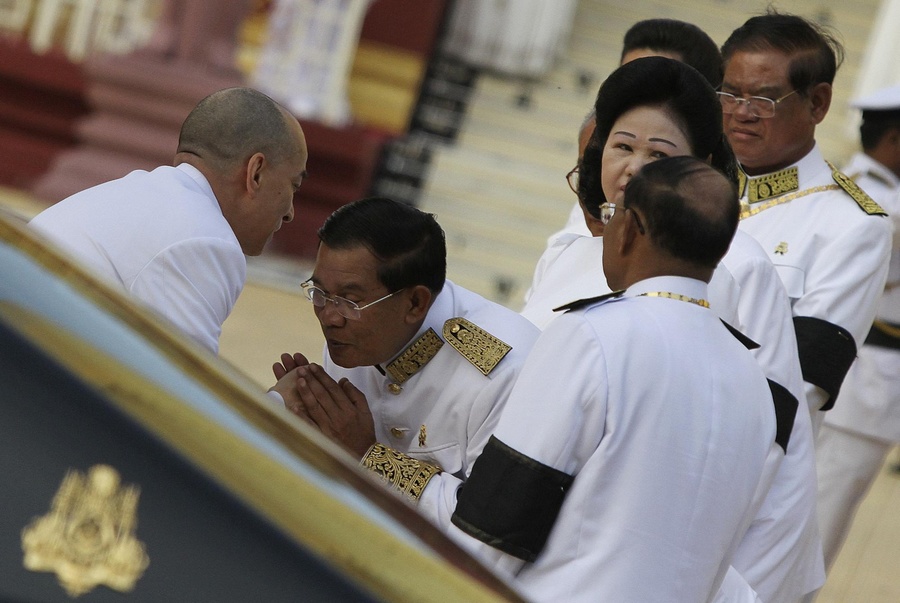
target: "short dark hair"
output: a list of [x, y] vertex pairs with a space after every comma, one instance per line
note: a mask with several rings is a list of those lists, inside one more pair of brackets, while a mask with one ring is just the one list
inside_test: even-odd
[[722, 47], [721, 51], [725, 66], [737, 51], [754, 52], [775, 50], [791, 57], [789, 80], [792, 87], [805, 95], [812, 86], [821, 83], [832, 84], [838, 68], [844, 60], [843, 44], [826, 27], [796, 15], [778, 12], [770, 8], [766, 14], [750, 18], [741, 26], [733, 31]]
[[861, 144], [864, 150], [872, 150], [878, 145], [883, 137], [889, 132], [894, 129], [900, 129], [900, 109], [893, 110], [864, 110], [862, 113], [862, 121], [860, 127], [860, 134]]
[[392, 291], [418, 285], [425, 285], [435, 294], [442, 289], [446, 276], [446, 246], [444, 232], [433, 216], [406, 204], [382, 197], [371, 197], [345, 204], [330, 215], [318, 231], [320, 242], [333, 249], [346, 249], [363, 245], [381, 262], [377, 274], [379, 281]]
[[623, 40], [623, 47], [620, 61], [630, 51], [646, 48], [655, 52], [663, 52], [677, 54], [683, 62], [698, 70], [707, 80], [713, 88], [717, 88], [722, 84], [723, 70], [722, 59], [718, 46], [711, 37], [696, 25], [675, 19], [658, 18], [640, 21], [634, 24], [626, 33]]
[[673, 256], [701, 266], [714, 268], [728, 250], [738, 225], [740, 208], [736, 184], [717, 170], [699, 159], [690, 156], [667, 157], [647, 164], [631, 179], [625, 189], [623, 206], [641, 210], [647, 234], [653, 243]]
[[691, 146], [692, 155], [705, 160], [709, 157], [712, 165], [736, 181], [737, 177], [737, 165], [735, 157], [723, 133], [721, 105], [714, 90], [700, 73], [685, 63], [664, 57], [647, 57], [632, 61], [616, 69], [601, 86], [595, 103], [596, 127], [580, 165], [579, 198], [587, 211], [599, 219], [599, 208], [606, 200], [601, 184], [602, 152], [614, 123], [624, 113], [638, 106], [661, 106], [670, 112], [679, 122]]
[[277, 164], [288, 159], [300, 151], [292, 131], [287, 122], [291, 115], [271, 98], [252, 88], [238, 87], [218, 91], [201, 100], [183, 122], [180, 133], [177, 152], [196, 155], [217, 169], [226, 169], [246, 160], [255, 153], [262, 152], [270, 162]]

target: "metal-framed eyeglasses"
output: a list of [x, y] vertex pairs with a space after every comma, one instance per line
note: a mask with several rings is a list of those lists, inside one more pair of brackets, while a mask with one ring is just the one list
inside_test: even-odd
[[[607, 202], [600, 205], [599, 209], [600, 213], [600, 220], [604, 226], [607, 225], [615, 214], [618, 206], [616, 203]], [[646, 234], [640, 219], [635, 211], [633, 209], [631, 213], [634, 217], [636, 224], [641, 235]], [[623, 210], [626, 211], [631, 208], [623, 207]]]
[[723, 114], [733, 114], [742, 104], [747, 106], [749, 112], [756, 117], [766, 119], [774, 117], [777, 104], [781, 103], [785, 99], [798, 92], [796, 89], [776, 99], [772, 99], [760, 96], [752, 96], [745, 99], [726, 92], [716, 91], [722, 107]]
[[317, 307], [322, 308], [329, 302], [333, 303], [338, 314], [348, 319], [355, 320], [361, 319], [361, 311], [389, 298], [402, 290], [395, 291], [376, 300], [361, 306], [357, 303], [339, 296], [329, 295], [320, 288], [314, 285], [310, 279], [300, 284], [307, 300]]
[[577, 165], [566, 174], [566, 179], [569, 186], [572, 191], [578, 196], [578, 190], [580, 169], [578, 165]]

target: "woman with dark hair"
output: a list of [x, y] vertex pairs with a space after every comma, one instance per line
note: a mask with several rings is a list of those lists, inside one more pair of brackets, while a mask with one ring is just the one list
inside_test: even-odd
[[[708, 284], [710, 308], [761, 346], [753, 352], [768, 378], [779, 386], [778, 406], [783, 418], [793, 421], [782, 428], [788, 437], [770, 458], [769, 479], [773, 480], [760, 511], [735, 553], [733, 565], [764, 600], [797, 600], [810, 585], [824, 579], [820, 542], [815, 525], [815, 480], [811, 423], [808, 412], [794, 412], [805, 400], [789, 301], [772, 262], [760, 245], [739, 229]], [[735, 180], [736, 160], [723, 134], [721, 108], [715, 91], [697, 71], [681, 62], [659, 57], [646, 57], [621, 66], [601, 86], [595, 106], [597, 124], [580, 164], [579, 199], [586, 212], [603, 222], [611, 218], [610, 204], [622, 209], [624, 188], [643, 165], [666, 156], [691, 155], [703, 159]], [[559, 315], [552, 310], [577, 300], [610, 293], [601, 263], [603, 237], [568, 235], [542, 255], [523, 315], [543, 329]], [[653, 224], [640, 225], [653, 234]]]
[[616, 122], [628, 112], [638, 107], [655, 108], [652, 112], [669, 121], [687, 141], [689, 148], [647, 147], [658, 156], [689, 154], [707, 161], [732, 179], [736, 179], [737, 171], [736, 160], [723, 134], [720, 103], [714, 90], [698, 72], [684, 63], [662, 57], [646, 57], [631, 62], [613, 72], [600, 88], [595, 104], [596, 126], [580, 165], [579, 198], [589, 212], [599, 218], [599, 206], [607, 201], [597, 176], [601, 170], [604, 147]]
[[[662, 57], [647, 57], [634, 60], [620, 67], [610, 75], [601, 87], [595, 104], [596, 126], [580, 163], [579, 200], [584, 210], [598, 222], [603, 223], [600, 206], [615, 197], [611, 189], [606, 194], [601, 181], [609, 180], [608, 186], [617, 188], [619, 196], [630, 177], [646, 163], [667, 156], [691, 155], [704, 159], [731, 178], [736, 177], [736, 163], [722, 132], [721, 107], [715, 92], [700, 73], [682, 62]], [[610, 293], [599, 259], [602, 253], [602, 239], [571, 234], [563, 237], [546, 251], [538, 263], [522, 314], [543, 330], [557, 315], [552, 309], [575, 300]], [[717, 269], [710, 284], [711, 296], [717, 303], [720, 316], [731, 324], [738, 323], [735, 311], [738, 292], [731, 276]]]

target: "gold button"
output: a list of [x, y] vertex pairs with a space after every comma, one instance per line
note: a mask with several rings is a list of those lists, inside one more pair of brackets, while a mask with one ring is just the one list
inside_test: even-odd
[[403, 429], [398, 427], [395, 427], [390, 430], [392, 436], [397, 439], [401, 439], [404, 435], [404, 431]]
[[387, 386], [389, 391], [389, 392], [395, 395], [398, 395], [402, 390], [402, 386], [396, 383], [391, 383]]

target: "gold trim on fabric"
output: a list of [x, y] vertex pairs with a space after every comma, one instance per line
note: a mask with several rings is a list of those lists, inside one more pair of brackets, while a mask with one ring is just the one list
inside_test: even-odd
[[[385, 367], [386, 371], [397, 384], [402, 384], [426, 365], [438, 352], [444, 343], [432, 328], [430, 328], [411, 344], [393, 361]], [[394, 393], [399, 393], [399, 390], [395, 392], [390, 390]]]
[[740, 219], [744, 219], [755, 215], [765, 210], [811, 194], [831, 190], [836, 190], [840, 188], [837, 184], [830, 184], [815, 187], [779, 197], [771, 200], [758, 206], [750, 208], [743, 208], [740, 215]]
[[464, 318], [457, 317], [445, 321], [443, 328], [443, 334], [447, 342], [485, 375], [489, 374], [513, 347]]
[[706, 308], [710, 307], [709, 301], [702, 299], [694, 298], [670, 292], [662, 291], [656, 291], [654, 292], [650, 292], [639, 294], [639, 296], [663, 298], [686, 302]]
[[101, 584], [123, 593], [131, 592], [150, 562], [144, 546], [135, 536], [139, 488], [135, 486], [121, 486], [119, 472], [107, 465], [95, 465], [85, 474], [72, 470], [67, 472], [52, 502], [50, 513], [34, 519], [22, 532], [23, 564], [26, 569], [35, 572], [53, 572], [70, 597], [76, 597], [89, 592]]
[[850, 195], [863, 211], [869, 215], [877, 215], [888, 216], [887, 212], [850, 178], [842, 173], [830, 162], [826, 162], [832, 170], [832, 176], [835, 181], [846, 192]]
[[374, 443], [360, 462], [361, 466], [374, 472], [380, 476], [382, 480], [414, 501], [418, 500], [432, 477], [441, 472], [441, 468], [409, 456], [401, 452], [387, 447], [379, 443]]
[[873, 326], [877, 329], [890, 336], [897, 339], [900, 339], [900, 328], [894, 326], [886, 322], [878, 320], [873, 321]]
[[751, 204], [763, 201], [770, 198], [795, 191], [799, 189], [799, 183], [798, 170], [797, 165], [793, 167], [760, 177], [750, 178], [747, 183], [747, 194], [748, 200]]
[[738, 194], [741, 199], [744, 195], [745, 189], [748, 179], [748, 177], [742, 170], [738, 170], [738, 183], [737, 181], [738, 189]]

